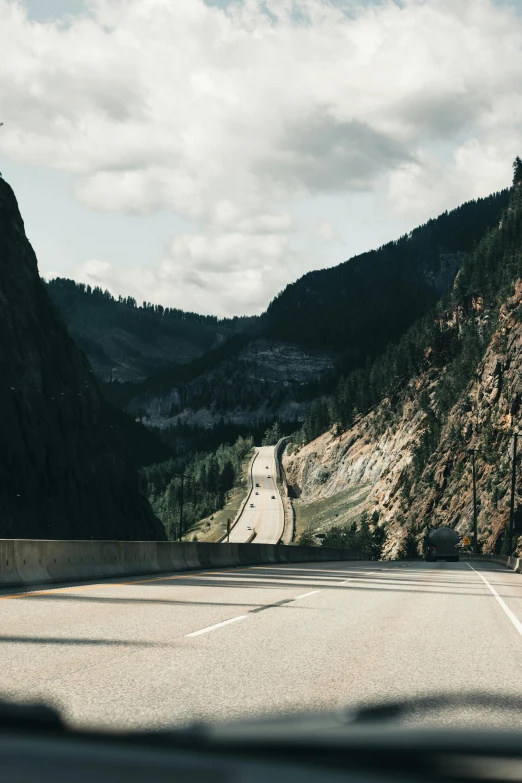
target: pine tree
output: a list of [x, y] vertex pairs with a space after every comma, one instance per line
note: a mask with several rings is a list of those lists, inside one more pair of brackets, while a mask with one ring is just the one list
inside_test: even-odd
[[514, 186], [518, 185], [522, 183], [522, 160], [518, 155], [513, 164], [513, 170], [514, 174], [513, 179], [513, 184]]
[[399, 552], [399, 559], [414, 559], [419, 556], [418, 543], [413, 526], [409, 526], [406, 531], [406, 534], [403, 540], [401, 548]]

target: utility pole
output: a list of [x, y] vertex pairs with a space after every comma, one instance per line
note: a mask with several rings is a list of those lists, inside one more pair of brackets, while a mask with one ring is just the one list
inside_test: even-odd
[[473, 530], [473, 548], [474, 554], [478, 554], [477, 520], [477, 509], [476, 486], [475, 453], [477, 449], [473, 448], [467, 450], [472, 456], [472, 463], [473, 485], [473, 511], [474, 515]]
[[511, 489], [510, 512], [508, 538], [508, 556], [511, 556], [513, 547], [514, 517], [515, 488], [516, 482], [516, 471], [517, 447], [518, 433], [514, 432], [512, 470], [512, 482]]
[[183, 517], [184, 495], [184, 481], [186, 477], [185, 474], [174, 474], [174, 476], [181, 479], [180, 509], [178, 539], [180, 541], [182, 540], [183, 526]]
[[183, 540], [182, 539], [183, 527], [183, 512], [184, 490], [184, 483], [185, 475], [180, 473], [181, 485], [180, 511], [179, 526], [179, 541]]

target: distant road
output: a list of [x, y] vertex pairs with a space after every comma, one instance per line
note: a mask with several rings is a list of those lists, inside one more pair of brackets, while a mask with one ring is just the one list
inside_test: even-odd
[[233, 528], [230, 535], [230, 542], [240, 543], [248, 540], [255, 530], [254, 543], [278, 543], [283, 533], [284, 525], [284, 511], [282, 501], [276, 484], [276, 467], [275, 446], [257, 448], [258, 454], [253, 466], [253, 488], [248, 498], [241, 516]]
[[[17, 699], [42, 699], [55, 704], [73, 724], [119, 728], [156, 728], [203, 719], [219, 721], [302, 710], [338, 709], [357, 703], [423, 694], [484, 692], [519, 697], [522, 692], [522, 576], [489, 562], [425, 563], [419, 562], [280, 564], [145, 577], [124, 578], [111, 582], [43, 588], [23, 595], [18, 591], [0, 593], [0, 695]], [[481, 715], [467, 705], [460, 710], [459, 726], [469, 722], [485, 728], [496, 721], [489, 709]], [[450, 725], [452, 718], [446, 709], [432, 718], [439, 725]], [[506, 712], [509, 727], [520, 726], [520, 713]]]

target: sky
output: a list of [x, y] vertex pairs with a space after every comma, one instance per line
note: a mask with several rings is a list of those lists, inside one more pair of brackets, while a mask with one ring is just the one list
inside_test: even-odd
[[0, 0], [0, 172], [14, 188], [43, 277], [69, 277], [145, 301], [223, 316], [261, 313], [280, 290], [308, 271], [328, 267], [394, 239], [445, 210], [510, 185], [512, 160], [522, 152], [522, 0], [109, 0]]

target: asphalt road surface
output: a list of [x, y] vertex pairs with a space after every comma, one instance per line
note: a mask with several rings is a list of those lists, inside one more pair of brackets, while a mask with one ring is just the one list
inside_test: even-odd
[[[518, 696], [522, 694], [522, 576], [492, 564], [402, 563], [339, 563], [263, 566], [59, 587], [22, 594], [14, 592], [0, 594], [0, 694], [16, 700], [42, 699], [59, 707], [72, 724], [116, 728], [168, 727], [198, 720], [223, 721], [268, 714], [342, 708], [357, 703], [421, 694], [485, 692]], [[462, 725], [496, 725], [507, 717], [464, 707], [456, 717]], [[432, 718], [440, 726], [456, 719], [446, 711]]]
[[248, 541], [255, 530], [254, 543], [266, 543], [277, 544], [282, 536], [284, 527], [284, 510], [277, 486], [276, 479], [276, 469], [275, 446], [258, 448], [252, 471], [254, 485], [246, 503], [242, 514], [232, 529], [230, 536], [230, 542], [240, 543]]

